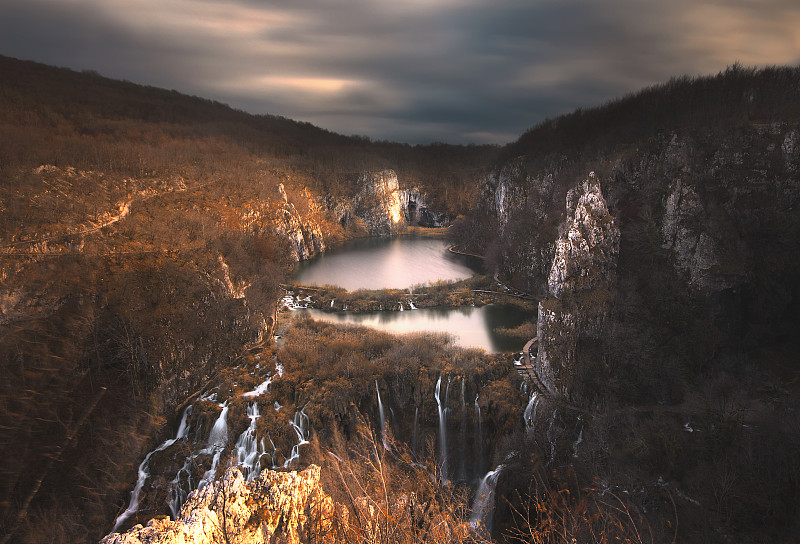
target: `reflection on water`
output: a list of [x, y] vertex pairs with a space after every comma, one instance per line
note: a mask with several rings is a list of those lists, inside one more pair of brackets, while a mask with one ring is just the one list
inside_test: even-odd
[[340, 324], [355, 324], [372, 327], [389, 332], [398, 334], [422, 331], [440, 332], [450, 334], [458, 346], [477, 348], [490, 352], [520, 351], [526, 340], [512, 339], [496, 334], [494, 330], [499, 327], [510, 328], [520, 325], [526, 318], [530, 319], [532, 314], [513, 306], [489, 305], [481, 307], [437, 308], [397, 311], [367, 312], [363, 313], [341, 312], [329, 313], [314, 309], [298, 310], [298, 312], [305, 312], [314, 319]]
[[[395, 238], [370, 238], [351, 242], [306, 262], [299, 263], [294, 279], [304, 285], [336, 285], [351, 291], [361, 289], [406, 288], [439, 280], [456, 281], [468, 278], [481, 271], [479, 260], [449, 253], [446, 242], [441, 239], [413, 237]], [[458, 346], [479, 348], [491, 352], [520, 351], [526, 340], [515, 340], [495, 334], [494, 329], [516, 327], [526, 320], [533, 318], [533, 314], [512, 306], [490, 305], [482, 307], [436, 308], [412, 310], [357, 313], [347, 312], [330, 313], [312, 309], [302, 310], [315, 319], [342, 324], [346, 323], [364, 325], [399, 334], [423, 331], [443, 332], [451, 335]]]
[[308, 261], [298, 264], [295, 279], [303, 285], [336, 285], [351, 291], [361, 289], [407, 288], [440, 280], [457, 281], [469, 278], [479, 271], [478, 264], [463, 257], [447, 253], [447, 244], [443, 239], [427, 238], [401, 237], [397, 238], [371, 238], [351, 242]]

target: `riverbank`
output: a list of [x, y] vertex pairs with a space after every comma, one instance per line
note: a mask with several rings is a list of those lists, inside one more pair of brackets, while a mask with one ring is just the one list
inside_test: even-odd
[[501, 304], [518, 306], [532, 312], [536, 310], [535, 302], [520, 300], [499, 289], [492, 278], [482, 275], [478, 275], [458, 282], [436, 282], [432, 284], [405, 289], [356, 290], [351, 291], [335, 286], [312, 287], [300, 285], [296, 282], [283, 286], [288, 291], [282, 302], [285, 308], [313, 308], [328, 312], [345, 311], [356, 312], [397, 311], [436, 307], [449, 308], [465, 306], [482, 306], [488, 304]]

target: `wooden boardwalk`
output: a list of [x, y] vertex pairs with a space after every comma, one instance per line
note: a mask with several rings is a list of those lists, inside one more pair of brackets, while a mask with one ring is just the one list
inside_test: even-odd
[[543, 384], [537, 373], [531, 354], [531, 349], [535, 347], [538, 351], [538, 337], [534, 337], [526, 343], [523, 349], [523, 364], [514, 366], [517, 372], [527, 381], [533, 385], [539, 395], [543, 396], [560, 407], [579, 412], [584, 412], [587, 410], [568, 403], [564, 399], [554, 396]]
[[532, 360], [530, 351], [532, 347], [538, 348], [538, 337], [534, 337], [526, 343], [523, 349], [523, 361], [521, 365], [515, 365], [515, 368], [519, 374], [533, 385], [540, 394], [550, 396], [548, 391], [542, 383], [535, 369], [533, 360]]

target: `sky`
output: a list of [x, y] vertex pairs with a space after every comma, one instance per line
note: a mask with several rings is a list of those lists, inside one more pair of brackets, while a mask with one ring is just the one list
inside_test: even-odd
[[0, 54], [80, 70], [93, 70], [105, 76], [170, 89], [220, 101], [251, 113], [279, 115], [311, 123], [339, 133], [414, 143], [507, 143], [543, 120], [583, 107], [591, 107], [678, 75], [715, 74], [736, 62], [747, 66], [800, 65], [800, 0], [159, 0], [2, 0], [0, 7]]

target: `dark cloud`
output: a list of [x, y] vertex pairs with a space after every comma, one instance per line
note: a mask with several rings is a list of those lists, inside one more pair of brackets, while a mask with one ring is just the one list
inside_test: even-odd
[[78, 69], [94, 69], [107, 76], [176, 89], [223, 101], [255, 113], [273, 113], [311, 122], [338, 132], [409, 141], [498, 142], [509, 141], [537, 122], [579, 107], [591, 106], [679, 74], [713, 73], [736, 61], [746, 64], [797, 63], [800, 59], [800, 8], [795, 0], [731, 0], [723, 2], [632, 0], [426, 0], [296, 0], [290, 3], [274, 0], [10, 0], [0, 20], [0, 53]]

